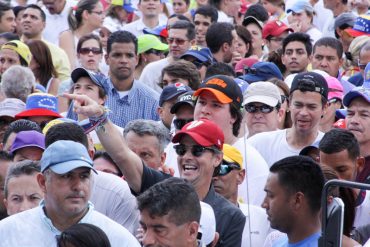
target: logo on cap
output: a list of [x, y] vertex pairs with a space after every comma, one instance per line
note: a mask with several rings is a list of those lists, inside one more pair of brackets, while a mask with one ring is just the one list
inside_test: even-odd
[[219, 86], [223, 88], [226, 88], [227, 86], [227, 85], [223, 80], [216, 78], [214, 78], [206, 82], [206, 84], [214, 84]]
[[54, 109], [52, 110], [56, 109], [56, 106], [53, 101], [49, 98], [42, 98], [41, 100], [37, 102], [38, 106], [42, 108], [45, 108]]
[[186, 95], [182, 96], [179, 100], [180, 101], [188, 101], [192, 100], [192, 95]]
[[195, 128], [203, 124], [204, 122], [200, 120], [201, 121], [194, 121], [187, 126], [187, 130], [189, 130], [193, 128]]

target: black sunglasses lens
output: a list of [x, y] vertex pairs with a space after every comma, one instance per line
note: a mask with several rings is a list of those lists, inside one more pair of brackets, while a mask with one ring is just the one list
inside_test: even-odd
[[205, 149], [204, 147], [197, 145], [195, 145], [193, 146], [191, 151], [193, 156], [198, 157], [200, 157], [203, 153]]
[[227, 175], [232, 169], [230, 166], [223, 164], [221, 164], [220, 167], [219, 174], [217, 175], [222, 176]]
[[175, 145], [174, 147], [177, 154], [177, 155], [182, 156], [186, 153], [186, 147], [184, 145], [178, 144], [180, 145]]
[[255, 113], [257, 110], [256, 106], [252, 105], [245, 105], [245, 108], [248, 113]]
[[273, 107], [265, 105], [263, 105], [260, 107], [260, 111], [263, 113], [268, 113], [272, 112], [273, 108]]

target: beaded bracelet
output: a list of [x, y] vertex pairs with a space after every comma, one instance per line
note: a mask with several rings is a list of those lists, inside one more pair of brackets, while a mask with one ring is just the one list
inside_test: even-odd
[[108, 119], [108, 114], [110, 110], [108, 108], [104, 107], [104, 110], [102, 115], [97, 117], [89, 117], [89, 120], [93, 127], [97, 131], [103, 130], [105, 133], [105, 129], [104, 126], [106, 123]]

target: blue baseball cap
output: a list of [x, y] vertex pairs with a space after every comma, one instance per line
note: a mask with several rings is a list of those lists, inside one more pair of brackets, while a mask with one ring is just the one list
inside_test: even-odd
[[122, 7], [125, 11], [129, 13], [133, 13], [136, 9], [132, 7], [132, 5], [131, 0], [112, 0], [111, 5], [122, 6]]
[[354, 98], [361, 97], [370, 103], [370, 63], [368, 63], [364, 71], [364, 81], [362, 86], [353, 88], [344, 96], [343, 101], [344, 106], [349, 107], [349, 106], [351, 102]]
[[347, 109], [337, 109], [335, 113], [335, 116], [339, 119], [345, 119], [347, 114]]
[[296, 1], [294, 5], [289, 9], [288, 8], [287, 13], [293, 12], [298, 13], [300, 13], [304, 11], [305, 10], [312, 13], [314, 10], [312, 6], [308, 1], [304, 0], [298, 0], [300, 1]]
[[210, 64], [213, 60], [213, 57], [211, 52], [209, 48], [202, 48], [198, 46], [193, 46], [183, 54], [180, 58], [183, 59], [188, 56], [189, 56], [193, 57], [202, 62], [210, 62]]
[[272, 78], [277, 78], [281, 80], [283, 80], [283, 76], [281, 72], [277, 66], [273, 63], [269, 62], [258, 62], [254, 64], [253, 64], [251, 68], [246, 69], [246, 74], [240, 77], [242, 79], [248, 82], [249, 83], [251, 83], [259, 81], [266, 81]]
[[103, 89], [106, 95], [108, 94], [109, 90], [108, 83], [107, 85], [106, 80], [107, 78], [103, 74], [98, 72], [98, 73], [93, 72], [81, 67], [80, 68], [76, 68], [76, 69], [72, 71], [71, 76], [72, 81], [75, 83], [82, 77], [89, 77], [92, 81], [95, 84]]
[[80, 143], [68, 140], [60, 140], [51, 144], [44, 152], [42, 157], [40, 161], [41, 167], [41, 172], [43, 172], [49, 168], [55, 173], [60, 174], [64, 174], [69, 172], [77, 168], [84, 167], [92, 169], [96, 174], [96, 171], [93, 167], [93, 162], [91, 159], [85, 146]]
[[189, 86], [187, 86], [182, 83], [176, 83], [174, 84], [169, 85], [165, 87], [164, 87], [159, 99], [159, 106], [163, 106], [164, 102], [176, 97], [189, 91], [193, 91], [192, 90]]

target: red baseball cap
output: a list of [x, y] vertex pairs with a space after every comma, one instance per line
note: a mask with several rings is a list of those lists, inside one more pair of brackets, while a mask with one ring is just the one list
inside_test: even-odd
[[293, 32], [295, 31], [291, 28], [290, 28], [284, 23], [278, 20], [272, 20], [274, 21], [270, 21], [265, 24], [262, 30], [262, 36], [265, 40], [268, 36], [278, 37], [277, 36], [281, 35], [281, 34], [286, 31]]
[[220, 150], [222, 150], [224, 142], [224, 136], [223, 132], [220, 127], [213, 122], [207, 119], [201, 119], [199, 120], [193, 121], [187, 124], [182, 128], [180, 132], [176, 133], [172, 140], [173, 143], [179, 143], [185, 134], [186, 135], [190, 136], [196, 143], [204, 147], [208, 147], [213, 146], [217, 147]]

